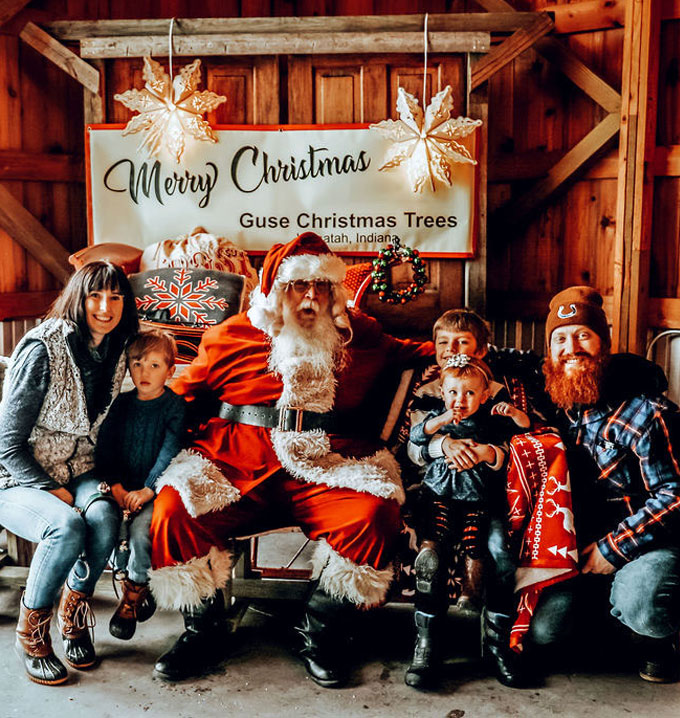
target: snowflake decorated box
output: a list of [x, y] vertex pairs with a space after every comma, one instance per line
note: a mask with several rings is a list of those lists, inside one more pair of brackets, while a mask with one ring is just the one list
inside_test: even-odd
[[181, 267], [167, 267], [140, 272], [129, 277], [134, 294], [138, 312], [143, 325], [159, 327], [167, 330], [175, 337], [178, 347], [179, 360], [191, 361], [196, 354], [202, 333], [210, 326], [218, 323], [241, 310], [244, 291], [244, 276], [223, 271]]

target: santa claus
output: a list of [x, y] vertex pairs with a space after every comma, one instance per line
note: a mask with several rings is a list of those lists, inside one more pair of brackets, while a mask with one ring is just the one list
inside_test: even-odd
[[160, 606], [182, 611], [186, 630], [154, 667], [160, 677], [175, 681], [197, 674], [225, 657], [224, 608], [220, 592], [232, 568], [227, 541], [232, 537], [279, 526], [298, 524], [307, 536], [317, 541], [314, 559], [316, 580], [298, 631], [301, 637], [300, 655], [312, 679], [324, 687], [340, 686], [347, 679], [338, 648], [340, 618], [354, 607], [372, 607], [384, 602], [392, 577], [390, 555], [400, 528], [399, 506], [404, 497], [399, 468], [392, 455], [377, 443], [380, 425], [366, 420], [373, 416], [369, 393], [384, 374], [432, 353], [432, 345], [398, 340], [383, 333], [377, 322], [355, 310], [348, 311], [344, 287], [345, 265], [315, 233], [304, 233], [287, 244], [273, 246], [264, 260], [260, 283], [251, 296], [250, 309], [205, 332], [197, 357], [171, 388], [190, 401], [207, 390], [221, 401], [220, 414], [208, 420], [194, 437], [192, 448], [180, 454], [166, 472], [155, 505], [151, 530], [153, 542], [151, 587]]

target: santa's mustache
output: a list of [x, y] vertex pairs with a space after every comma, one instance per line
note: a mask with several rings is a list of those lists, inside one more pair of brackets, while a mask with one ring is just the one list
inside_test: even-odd
[[319, 303], [314, 299], [304, 299], [298, 306], [298, 311], [311, 310], [318, 314], [320, 308]]

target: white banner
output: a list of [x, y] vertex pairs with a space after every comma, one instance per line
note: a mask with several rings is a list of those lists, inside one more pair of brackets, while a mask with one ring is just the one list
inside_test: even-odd
[[421, 195], [411, 192], [404, 167], [379, 172], [389, 140], [366, 128], [321, 129], [271, 128], [217, 130], [218, 144], [189, 140], [180, 165], [166, 155], [150, 158], [137, 152], [139, 135], [122, 136], [122, 128], [88, 127], [88, 214], [91, 243], [118, 242], [141, 247], [188, 232], [199, 225], [249, 251], [267, 251], [275, 242], [285, 242], [307, 229], [320, 234], [334, 251], [346, 254], [375, 252], [396, 239], [428, 256], [472, 256], [475, 197], [475, 166], [456, 163], [453, 188], [438, 184], [434, 193], [428, 187]]

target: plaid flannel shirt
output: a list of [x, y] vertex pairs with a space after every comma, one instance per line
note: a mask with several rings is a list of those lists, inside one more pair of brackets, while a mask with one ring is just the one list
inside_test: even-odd
[[570, 438], [574, 443], [583, 445], [599, 467], [599, 481], [607, 481], [607, 492], [610, 497], [625, 502], [629, 515], [615, 528], [597, 542], [603, 556], [618, 569], [644, 552], [657, 546], [680, 545], [680, 434], [675, 434], [675, 447], [671, 442], [671, 426], [680, 422], [680, 413], [674, 404], [662, 397], [653, 398], [642, 395], [625, 401], [603, 407], [591, 407], [568, 413]]

